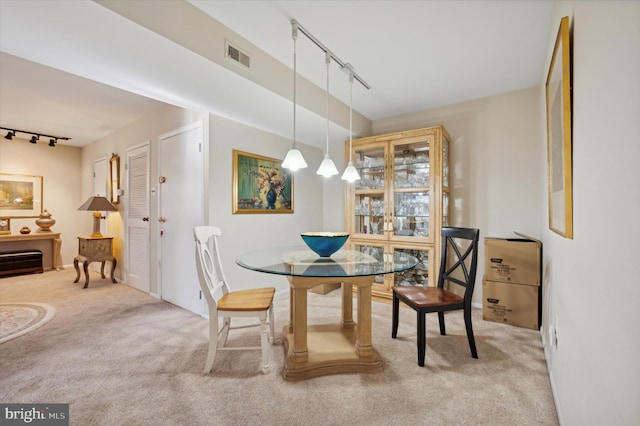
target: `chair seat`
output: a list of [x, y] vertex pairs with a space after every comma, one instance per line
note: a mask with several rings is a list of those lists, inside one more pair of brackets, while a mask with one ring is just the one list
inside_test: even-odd
[[258, 288], [247, 290], [233, 291], [223, 296], [218, 302], [218, 311], [245, 311], [249, 312], [254, 311], [260, 311], [267, 310], [272, 303], [275, 292], [275, 288], [271, 287], [266, 288]]
[[406, 300], [419, 308], [461, 304], [464, 302], [463, 297], [447, 290], [435, 287], [407, 286], [394, 286], [393, 291], [398, 294], [401, 298]]

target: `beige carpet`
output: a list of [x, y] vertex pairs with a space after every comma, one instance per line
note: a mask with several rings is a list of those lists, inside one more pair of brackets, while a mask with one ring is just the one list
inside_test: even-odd
[[[0, 302], [38, 302], [53, 305], [58, 313], [46, 326], [0, 345], [0, 403], [69, 403], [71, 425], [401, 425], [414, 424], [445, 425], [554, 425], [558, 424], [538, 331], [482, 321], [480, 311], [473, 313], [479, 360], [470, 357], [461, 313], [447, 314], [448, 336], [438, 336], [437, 316], [428, 316], [426, 367], [416, 366], [415, 313], [405, 308], [401, 313], [398, 340], [390, 339], [390, 304], [373, 303], [373, 342], [384, 361], [384, 372], [376, 374], [327, 376], [295, 383], [282, 380], [283, 346], [271, 347], [271, 373], [261, 374], [259, 351], [218, 353], [211, 376], [202, 374], [207, 351], [207, 320], [121, 284], [112, 284], [94, 272], [88, 290], [73, 282], [76, 273], [69, 270], [0, 279]], [[339, 291], [325, 295], [309, 294], [309, 323], [324, 323], [340, 319]], [[248, 328], [230, 335], [230, 344], [260, 344], [256, 328]], [[276, 330], [281, 330], [288, 318], [288, 295], [276, 299]]]

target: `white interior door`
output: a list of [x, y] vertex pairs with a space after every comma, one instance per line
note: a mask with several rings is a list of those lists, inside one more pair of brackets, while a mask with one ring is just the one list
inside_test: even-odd
[[172, 135], [161, 138], [159, 144], [160, 168], [159, 200], [160, 254], [160, 282], [162, 299], [201, 315], [205, 306], [200, 298], [200, 287], [196, 270], [195, 257], [195, 243], [193, 235], [193, 227], [204, 224], [203, 132], [202, 123], [179, 131]]
[[137, 147], [128, 149], [126, 153], [126, 200], [126, 228], [127, 248], [125, 270], [128, 284], [140, 290], [148, 293], [150, 289], [149, 275], [150, 245], [149, 212], [149, 168], [150, 146], [148, 143]]

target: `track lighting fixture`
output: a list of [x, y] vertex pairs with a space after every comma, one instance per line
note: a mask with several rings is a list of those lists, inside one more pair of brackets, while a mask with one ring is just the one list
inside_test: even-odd
[[[296, 64], [296, 43], [298, 31], [302, 32], [309, 39], [318, 47], [325, 52], [327, 69], [327, 88], [326, 92], [327, 102], [326, 110], [327, 120], [326, 150], [324, 158], [317, 173], [328, 177], [339, 173], [329, 155], [329, 66], [332, 58], [342, 69], [348, 69], [351, 86], [354, 78], [363, 85], [366, 89], [370, 89], [369, 85], [353, 71], [353, 67], [343, 62], [336, 56], [308, 31], [304, 28], [294, 19], [291, 20], [292, 30], [292, 36], [294, 43], [294, 58], [293, 69], [294, 73], [293, 108], [293, 143], [284, 160], [281, 165], [282, 167], [294, 171], [308, 166], [297, 146], [296, 135], [296, 79], [297, 75]], [[351, 163], [351, 153], [349, 164], [342, 178], [350, 182], [359, 179], [359, 175]], [[350, 104], [350, 143], [351, 141], [351, 127], [352, 107]]]
[[5, 137], [8, 140], [12, 140], [17, 133], [22, 133], [33, 136], [29, 139], [29, 143], [36, 144], [40, 137], [46, 137], [50, 139], [48, 145], [51, 147], [55, 147], [59, 140], [69, 140], [72, 138], [44, 134], [42, 133], [38, 133], [16, 129], [12, 129], [3, 127], [0, 127], [0, 129], [8, 131]]

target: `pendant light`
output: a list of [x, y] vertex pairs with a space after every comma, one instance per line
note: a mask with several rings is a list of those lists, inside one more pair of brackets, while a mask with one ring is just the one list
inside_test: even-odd
[[326, 55], [327, 81], [326, 96], [326, 120], [327, 124], [326, 135], [326, 150], [324, 158], [318, 170], [317, 169], [317, 174], [322, 175], [325, 177], [329, 177], [338, 174], [338, 171], [334, 163], [331, 159], [329, 155], [329, 130], [330, 126], [329, 113], [329, 71], [331, 59], [331, 54], [327, 50]]
[[[350, 66], [348, 66], [349, 72], [350, 95], [350, 99], [349, 132], [349, 161], [347, 166], [341, 178], [351, 183], [361, 178], [357, 170], [353, 165], [352, 160], [352, 99], [353, 81], [354, 79], [353, 72]], [[344, 66], [347, 67], [348, 64]]]
[[281, 165], [284, 168], [294, 171], [307, 167], [307, 164], [297, 146], [296, 139], [296, 79], [297, 75], [296, 64], [296, 43], [298, 31], [298, 25], [295, 19], [292, 23], [292, 35], [294, 47], [293, 76], [293, 142], [291, 147]]

